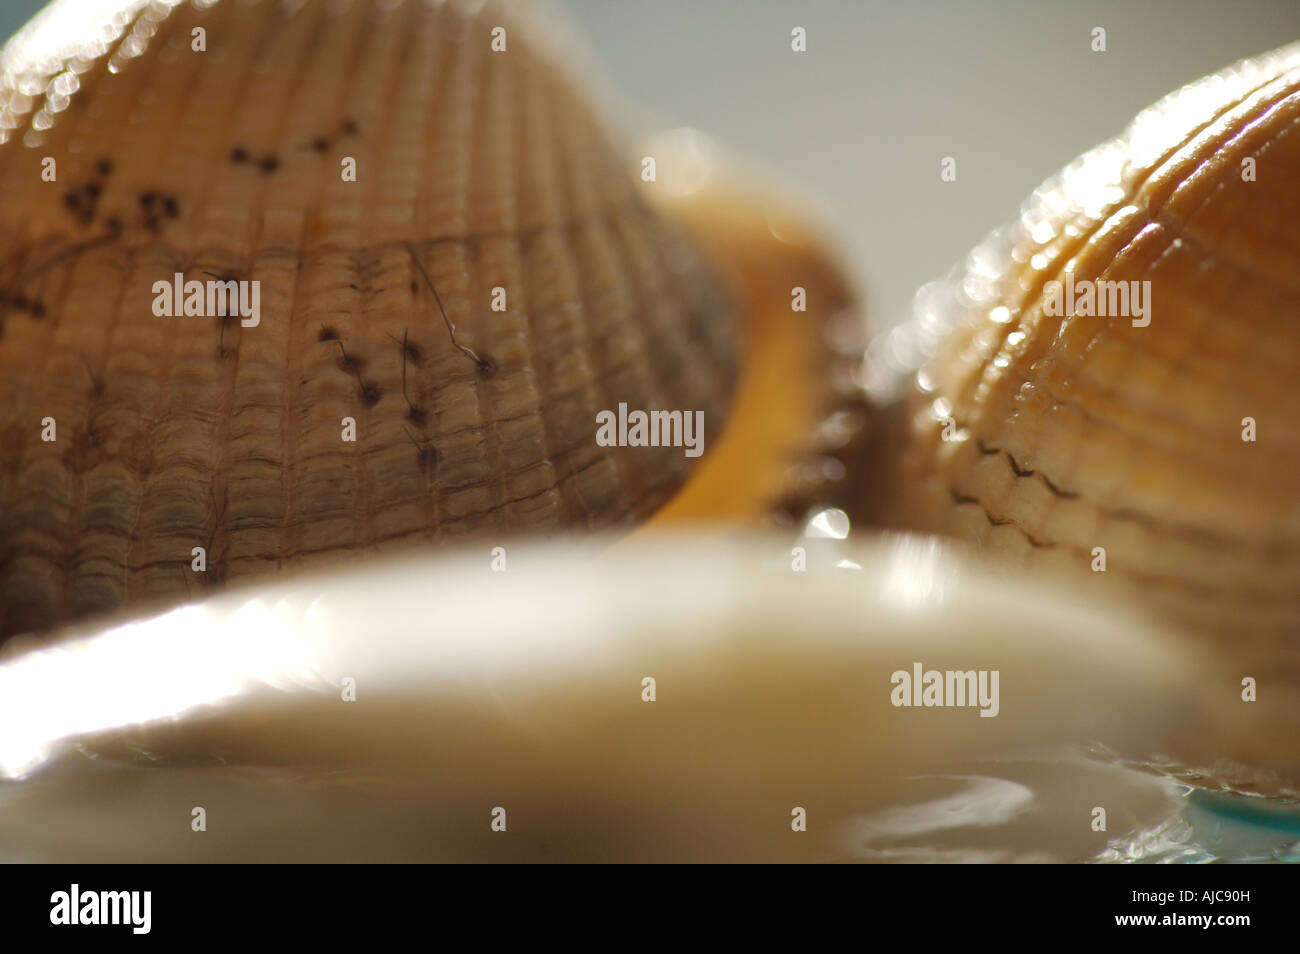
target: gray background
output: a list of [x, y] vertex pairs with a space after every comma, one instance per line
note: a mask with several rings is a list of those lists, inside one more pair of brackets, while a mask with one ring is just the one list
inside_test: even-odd
[[[667, 126], [695, 126], [756, 161], [778, 179], [805, 186], [816, 195], [880, 325], [902, 317], [916, 286], [943, 273], [991, 228], [1014, 216], [1020, 200], [1053, 171], [1090, 146], [1119, 131], [1131, 116], [1163, 93], [1240, 58], [1300, 38], [1300, 3], [1295, 0], [1167, 0], [1064, 3], [1051, 0], [868, 2], [863, 0], [552, 0], [569, 11], [616, 92]], [[37, 0], [0, 0], [0, 34], [7, 37], [41, 5]], [[949, 155], [957, 158], [957, 182], [939, 182], [939, 161]], [[807, 29], [808, 53], [790, 52], [790, 30], [797, 25]], [[1107, 29], [1107, 53], [1091, 52], [1091, 28]]]

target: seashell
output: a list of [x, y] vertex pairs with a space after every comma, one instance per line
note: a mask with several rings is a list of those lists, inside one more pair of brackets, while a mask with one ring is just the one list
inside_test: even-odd
[[[739, 366], [730, 294], [701, 252], [649, 204], [576, 77], [562, 68], [563, 38], [518, 3], [322, 2], [120, 3], [99, 22], [70, 27], [58, 4], [5, 49], [0, 97], [0, 625], [0, 636], [118, 607], [175, 602], [224, 583], [402, 545], [629, 525], [651, 515], [685, 482], [693, 462], [680, 447], [605, 447], [597, 443], [596, 412], [620, 407], [703, 412], [706, 451], [720, 432]], [[260, 282], [259, 315], [160, 317], [173, 276], [206, 282]], [[56, 162], [57, 181], [41, 181], [46, 156]], [[196, 547], [204, 548], [206, 572], [191, 572]]]
[[[931, 356], [914, 378], [876, 452], [882, 485], [868, 504], [879, 521], [966, 539], [1012, 566], [1050, 569], [1097, 585], [1237, 653], [1265, 652], [1276, 667], [1295, 666], [1300, 610], [1300, 300], [1296, 170], [1300, 165], [1300, 46], [1292, 46], [1190, 84], [1140, 114], [1124, 134], [1084, 155], [1033, 193], [1015, 224], [992, 235], [945, 284], [922, 289], [904, 347]], [[1119, 287], [1145, 292], [1144, 315], [1118, 297]], [[1087, 288], [1106, 304], [1088, 315]]]
[[[673, 149], [670, 134], [651, 143], [664, 168], [674, 168], [695, 187], [685, 196], [666, 190], [652, 194], [657, 204], [716, 263], [736, 302], [742, 370], [728, 415], [726, 431], [685, 487], [631, 539], [684, 526], [727, 523], [754, 529], [795, 526], [819, 508], [826, 494], [842, 490], [867, 467], [857, 457], [875, 416], [859, 384], [866, 339], [861, 304], [846, 277], [848, 270], [828, 245], [824, 225], [811, 217], [795, 195], [778, 189], [732, 154], [704, 162]], [[806, 313], [791, 309], [793, 290], [805, 295]]]
[[[1270, 697], [1260, 703], [1280, 720], [1264, 737], [1258, 712], [1203, 689], [1199, 656], [1166, 631], [1042, 581], [1000, 579], [935, 538], [909, 537], [844, 544], [857, 569], [791, 574], [784, 534], [723, 540], [712, 533], [678, 535], [612, 554], [603, 540], [512, 546], [510, 573], [494, 575], [474, 552], [413, 553], [232, 591], [111, 629], [78, 628], [78, 639], [0, 662], [0, 778], [6, 781], [0, 858], [38, 861], [361, 860], [630, 860], [883, 860], [951, 858], [1088, 860], [1124, 834], [1121, 816], [1152, 828], [1180, 807], [1149, 775], [1067, 755], [1061, 743], [1103, 739], [1115, 753], [1177, 752], [1195, 764], [1222, 756], [1212, 730], [1270, 739], [1274, 764], [1300, 754], [1288, 712]], [[1032, 801], [1030, 811], [990, 811], [986, 824], [880, 831], [881, 850], [859, 834], [854, 820], [916, 802], [919, 775], [933, 776], [938, 765], [948, 774], [991, 776]], [[1001, 670], [997, 718], [981, 718], [970, 708], [902, 709], [890, 703], [890, 674], [913, 662]], [[188, 825], [192, 805], [221, 804], [221, 837], [194, 839]], [[1092, 801], [1126, 806], [1109, 833], [1072, 822]], [[809, 807], [809, 838], [790, 838], [790, 805]], [[510, 812], [512, 837], [494, 837], [486, 821], [497, 804]], [[354, 679], [360, 705], [342, 704], [337, 686]], [[1054, 755], [1036, 762], [1008, 755], [1045, 745]], [[646, 675], [658, 682], [659, 702], [641, 703]]]
[[[5, 414], [51, 405], [79, 442], [55, 452], [7, 417], [0, 469], [0, 609], [7, 632], [118, 606], [132, 613], [119, 627], [78, 622], [48, 649], [14, 640], [0, 670], [0, 773], [12, 779], [0, 840], [35, 858], [283, 860], [286, 856], [475, 859], [593, 858], [807, 860], [936, 856], [862, 811], [901, 805], [916, 774], [998, 761], [997, 776], [1069, 777], [996, 833], [1028, 860], [1099, 858], [1112, 839], [1071, 821], [1032, 828], [1047, 812], [1077, 820], [1080, 800], [1140, 804], [1145, 827], [1169, 806], [1111, 766], [1057, 757], [1010, 769], [1007, 750], [1098, 739], [1198, 784], [1230, 777], [1234, 792], [1295, 796], [1295, 684], [1244, 707], [1205, 678], [1213, 657], [1177, 637], [1187, 629], [1247, 635], [1278, 662], [1294, 629], [1296, 399], [1281, 376], [1296, 364], [1286, 187], [1300, 63], [1286, 51], [1182, 91], [1035, 194], [1020, 222], [976, 251], [966, 272], [922, 296], [911, 349], [948, 336], [890, 418], [863, 403], [854, 353], [852, 296], [813, 234], [773, 223], [717, 180], [683, 207], [649, 207], [526, 13], [510, 5], [303, 3], [141, 5], [111, 49], [59, 54], [34, 82], [30, 36], [6, 54], [0, 177], [5, 303], [0, 382]], [[1032, 571], [1010, 580], [932, 536], [843, 541], [847, 524], [813, 520], [801, 544], [844, 544], [829, 572], [790, 573], [787, 535], [735, 540], [651, 533], [703, 515], [739, 524], [782, 485], [786, 520], [836, 498], [882, 522], [962, 536]], [[624, 397], [729, 412], [729, 423], [694, 474], [680, 455], [608, 451], [591, 441], [593, 412]], [[132, 305], [177, 264], [266, 278], [265, 321], [254, 327], [141, 317]], [[263, 580], [270, 572], [404, 544], [627, 524], [656, 514], [628, 543], [513, 548], [507, 585], [471, 550]], [[998, 720], [944, 708], [905, 719], [882, 687], [919, 655], [1006, 675]], [[1152, 323], [1045, 313], [1047, 280], [1152, 280]], [[1169, 617], [1162, 625], [1040, 578], [1038, 568], [1089, 572], [1090, 544], [1108, 548], [1107, 573], [1087, 576]], [[261, 583], [152, 616], [139, 612], [189, 595], [188, 551], [196, 538], [218, 556], [216, 577]], [[159, 812], [195, 804], [198, 789], [228, 804], [228, 837], [196, 842]], [[182, 63], [193, 23], [239, 38], [219, 68]], [[530, 814], [528, 833], [484, 843], [483, 808], [504, 797]], [[55, 203], [30, 185], [52, 143], [78, 179]], [[675, 702], [647, 720], [627, 707], [648, 668], [670, 681]], [[344, 140], [362, 168], [386, 169], [354, 194], [320, 163]], [[782, 817], [795, 790], [816, 797], [817, 835], [792, 840]], [[793, 275], [817, 298], [819, 336], [788, 320]], [[1239, 449], [1222, 417], [1256, 410], [1260, 439]], [[524, 302], [493, 314], [481, 292], [518, 277]], [[335, 690], [355, 676], [382, 705], [348, 710]], [[1256, 158], [1265, 192], [1243, 192], [1232, 178], [1237, 158]], [[483, 39], [502, 22], [515, 58], [494, 69]], [[67, 840], [69, 812], [110, 835], [91, 846]], [[338, 451], [338, 416], [364, 423], [356, 448]], [[809, 430], [804, 459], [782, 474], [789, 435]], [[987, 831], [978, 825], [964, 857], [988, 858]], [[852, 840], [864, 827], [891, 842], [884, 852]], [[137, 202], [107, 230], [112, 197]], [[574, 799], [600, 808], [572, 823]], [[141, 798], [109, 798], [126, 780]]]

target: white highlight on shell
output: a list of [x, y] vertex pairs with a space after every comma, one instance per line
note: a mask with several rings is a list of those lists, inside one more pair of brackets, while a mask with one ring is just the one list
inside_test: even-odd
[[721, 152], [715, 141], [697, 129], [686, 127], [679, 127], [659, 132], [650, 137], [644, 147], [644, 155], [657, 157], [657, 188], [663, 189], [672, 197], [686, 197], [708, 187], [719, 173], [721, 164]]
[[847, 538], [850, 530], [850, 521], [848, 516], [841, 510], [834, 508], [820, 510], [809, 518], [805, 531], [805, 535], [812, 538], [843, 540]]
[[[130, 0], [106, 11], [102, 0], [62, 0], [43, 9], [0, 50], [0, 143], [6, 142], [15, 130], [21, 129], [42, 93], [53, 97], [53, 103], [47, 102], [40, 115], [38, 129], [48, 128], [52, 123], [52, 115], [65, 109], [69, 98], [79, 87], [76, 74], [86, 70], [118, 40], [131, 21], [147, 4], [149, 0]], [[38, 135], [24, 138], [25, 145], [35, 148], [42, 141]], [[159, 9], [174, 5], [181, 0], [166, 0], [157, 4]]]
[[1025, 786], [1003, 779], [980, 776], [952, 776], [949, 780], [962, 783], [960, 790], [952, 795], [919, 804], [889, 809], [859, 823], [859, 832], [865, 844], [884, 837], [893, 838], [967, 827], [991, 827], [1004, 824], [1028, 809], [1034, 801], [1034, 793]]
[[129, 725], [178, 718], [200, 706], [222, 703], [263, 686], [282, 690], [323, 685], [313, 671], [309, 647], [317, 630], [308, 615], [286, 602], [267, 604], [254, 598], [226, 616], [193, 605], [109, 629], [95, 638], [30, 652], [0, 669], [0, 775], [22, 777], [44, 761], [57, 740]]

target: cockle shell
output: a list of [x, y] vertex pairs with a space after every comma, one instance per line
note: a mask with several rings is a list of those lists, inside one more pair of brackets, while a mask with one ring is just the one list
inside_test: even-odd
[[[1165, 627], [1026, 572], [1022, 580], [988, 572], [951, 544], [931, 537], [856, 538], [830, 556], [814, 532], [797, 539], [812, 552], [808, 572], [792, 572], [787, 534], [719, 541], [716, 536], [639, 537], [613, 548], [607, 538], [580, 549], [555, 542], [511, 549], [510, 572], [493, 573], [479, 547], [321, 570], [108, 626], [80, 622], [47, 647], [15, 639], [0, 667], [0, 823], [7, 859], [1075, 859], [1104, 855], [1114, 841], [1138, 843], [1175, 800], [1149, 776], [1062, 750], [1061, 744], [1098, 740], [1134, 755], [1145, 767], [1156, 752], [1198, 767], [1229, 756], [1255, 768], [1282, 768], [1284, 780], [1251, 777], [1247, 790], [1261, 794], [1294, 794], [1296, 694], [1269, 690], [1251, 707], [1236, 702], [1237, 673], [1179, 638], [1184, 627]], [[476, 511], [459, 524], [405, 524], [403, 513], [423, 512], [412, 497], [378, 497], [368, 474], [398, 475], [449, 459], [400, 444], [413, 420], [384, 402], [412, 356], [400, 344], [418, 317], [433, 435], [464, 448], [508, 448], [504, 416], [465, 430], [442, 425], [461, 402], [495, 414], [510, 396], [534, 388], [548, 424], [548, 366], [523, 363], [524, 391], [496, 392], [512, 341], [473, 295], [490, 284], [480, 246], [508, 237], [470, 230], [477, 201], [465, 155], [446, 159], [432, 185], [405, 165], [404, 178], [374, 184], [344, 229], [321, 204], [328, 173], [272, 178], [290, 165], [291, 131], [307, 154], [334, 147], [312, 120], [329, 113], [304, 92], [316, 81], [356, 98], [323, 57], [306, 75], [281, 66], [353, 42], [366, 49], [365, 30], [333, 32], [328, 16], [348, 16], [346, 4], [290, 6], [282, 29], [240, 34], [253, 37], [302, 107], [283, 106], [263, 130], [279, 151], [240, 148], [260, 187], [252, 221], [221, 164], [191, 149], [180, 169], [214, 169], [199, 205], [213, 223], [269, 230], [289, 243], [264, 247], [246, 236], [234, 245], [257, 275], [296, 275], [281, 366], [258, 350], [257, 328], [190, 337], [184, 321], [167, 323], [166, 373], [146, 361], [159, 347], [137, 328], [136, 352], [114, 346], [131, 326], [118, 302], [108, 329], [24, 295], [24, 314], [5, 316], [30, 361], [78, 369], [74, 335], [108, 344], [111, 377], [87, 359], [90, 398], [46, 384], [45, 369], [16, 368], [41, 400], [82, 411], [83, 432], [96, 423], [135, 426], [136, 445], [114, 438], [115, 456], [99, 456], [100, 437], [72, 454], [25, 468], [43, 450], [24, 437], [3, 500], [20, 506], [1, 566], [10, 607], [46, 607], [105, 594], [130, 601], [143, 582], [170, 580], [189, 551], [137, 566], [138, 549], [167, 531], [161, 519], [196, 514], [172, 544], [187, 545], [198, 530], [226, 543], [220, 564], [249, 577], [314, 554], [298, 544], [317, 529], [294, 518], [305, 491], [338, 501], [339, 549], [373, 549], [377, 523], [435, 539], [515, 529], [499, 507]], [[1212, 300], [1194, 281], [1216, 276], [1233, 256], [1207, 256], [1196, 239], [1226, 236], [1178, 204], [1215, 192], [1215, 173], [1269, 111], [1232, 113], [1255, 64], [1201, 92], [1224, 100], [1222, 119], [1238, 132], [1199, 143], [1177, 128], [1196, 172], [1176, 163], [1176, 137], [1143, 148], [1132, 133], [1118, 148], [1118, 172], [1100, 159], [1084, 160], [1108, 187], [1087, 202], [1088, 190], [1057, 183], [1041, 193], [991, 272], [987, 246], [961, 285], [956, 329], [943, 355], [924, 373], [894, 431], [876, 435], [898, 443], [872, 458], [870, 440], [856, 440], [870, 414], [834, 380], [830, 390], [843, 399], [815, 439], [819, 451], [795, 498], [839, 490], [893, 487], [867, 501], [890, 517], [976, 538], [1035, 563], [1066, 554], [1063, 564], [1083, 573], [1056, 539], [1120, 517], [1104, 509], [1124, 458], [1115, 447], [1126, 426], [1149, 439], [1167, 425], [1188, 457], [1192, 490], [1208, 494], [1217, 473], [1184, 431], [1216, 435], [1211, 410], [1180, 389], [1182, 405], [1155, 388], [1157, 359], [1195, 338], [1127, 336], [1122, 324], [1093, 319], [1100, 330], [1081, 347], [1085, 318], [1053, 325], [1032, 315], [1035, 281], [1073, 261], [1081, 276], [1137, 267], [1142, 242], [1167, 237], [1153, 277], [1194, 250], [1205, 268], [1185, 268], [1170, 295], [1186, 325]], [[740, 288], [741, 310], [784, 303], [744, 330], [792, 348], [767, 349], [763, 375], [748, 368], [733, 403], [784, 413], [745, 413], [742, 428], [731, 428], [667, 511], [683, 501], [730, 520], [772, 489], [765, 476], [781, 452], [780, 434], [799, 426], [817, 390], [784, 376], [814, 362], [809, 336], [791, 333], [788, 267], [835, 311], [851, 305], [821, 251], [751, 246], [754, 222], [739, 214], [730, 236], [717, 208], [704, 208], [710, 241], [757, 266]], [[637, 212], [620, 236], [649, 234], [640, 264], [668, 299], [636, 298], [625, 314], [629, 328], [656, 314], [697, 346], [681, 357], [721, 404], [734, 359], [708, 272], [630, 190], [611, 184], [622, 204], [595, 207], [610, 229]], [[468, 41], [420, 46], [446, 22], [486, 34], [494, 8], [462, 21], [458, 9], [384, 3], [389, 49], [412, 51], [387, 75], [378, 51], [359, 88], [378, 97], [366, 103], [407, 103], [385, 113], [389, 140], [407, 128], [394, 116], [430, 124], [418, 137], [429, 154], [468, 148], [464, 136], [444, 145], [443, 122], [453, 130], [483, 115], [461, 102], [454, 114], [429, 120], [419, 105], [433, 82], [440, 90]], [[165, 271], [186, 231], [189, 180], [156, 161], [140, 182], [153, 198], [143, 205], [143, 234], [121, 225], [121, 259], [96, 246], [48, 266], [93, 314], [96, 288], [126, 288], [114, 268], [141, 273], [150, 254]], [[366, 400], [365, 370], [315, 357], [320, 324], [372, 343], [388, 387], [369, 411], [385, 437], [372, 455], [340, 458], [328, 438], [312, 437], [333, 462], [304, 455], [295, 421], [333, 437], [334, 417]], [[898, 708], [887, 688], [892, 672], [918, 663], [998, 671], [1004, 690], [997, 719], [943, 706], [922, 714]], [[531, 261], [528, 239], [507, 247], [523, 267], [606, 276], [588, 221], [548, 220], [533, 237], [567, 266]], [[167, 418], [131, 409], [136, 386], [162, 405], [172, 396], [203, 397], [213, 351], [240, 346], [223, 403], [196, 411], [176, 398]], [[574, 335], [599, 326], [594, 302], [608, 303], [576, 278], [556, 284], [553, 320]], [[1184, 492], [1170, 475], [1154, 468], [1174, 451], [1156, 440], [1137, 460], [1152, 524]], [[996, 529], [1034, 532], [1028, 551], [952, 514], [972, 504], [952, 497], [952, 481], [1014, 511], [1015, 525], [981, 505], [980, 513]], [[186, 21], [126, 42], [123, 78], [152, 61], [161, 37], [183, 58]], [[620, 515], [570, 510], [582, 472], [557, 467], [554, 522], [592, 525]], [[81, 183], [67, 208], [94, 221], [120, 180], [121, 166]], [[176, 89], [141, 83], [138, 89], [182, 118], [181, 101], [228, 79], [202, 70]], [[216, 799], [222, 806], [221, 837], [194, 839], [188, 826], [192, 805]], [[1289, 234], [1279, 217], [1259, 216], [1263, 231], [1236, 237], [1265, 259]], [[1146, 550], [1110, 545], [1111, 580], [1119, 563], [1182, 553], [1165, 537], [1146, 540]], [[1077, 503], [1077, 512], [1034, 503], [1037, 490], [986, 471], [991, 458], [1007, 462], [1017, 481], [1042, 480], [1053, 500]], [[1211, 397], [1234, 367], [1183, 355]], [[452, 314], [460, 349], [420, 286], [422, 261]], [[991, 782], [917, 807], [905, 801], [954, 782]], [[555, 103], [542, 71], [502, 83]], [[1114, 338], [1137, 369], [1134, 383], [1111, 377]], [[501, 838], [485, 822], [492, 805], [509, 804], [512, 828]], [[17, 130], [39, 152], [47, 120], [16, 128], [10, 112], [0, 129]], [[113, 533], [113, 505], [124, 497], [135, 505], [128, 534]], [[1113, 833], [1098, 832], [1085, 820], [1093, 805], [1112, 806]], [[59, 126], [72, 79], [54, 86], [47, 119]], [[962, 417], [956, 440], [934, 444], [936, 418]], [[1275, 381], [1239, 385], [1291, 410]], [[809, 806], [812, 828], [792, 838], [790, 805]], [[460, 229], [406, 237], [415, 222], [457, 222]], [[559, 174], [558, 140], [542, 136], [545, 171]], [[1150, 419], [1132, 420], [1118, 401], [1145, 397]], [[360, 153], [369, 126], [344, 119], [336, 134], [356, 137]], [[345, 284], [331, 277], [361, 260], [379, 263]], [[1262, 287], [1286, 304], [1280, 263]], [[645, 706], [645, 677], [658, 679], [664, 702]], [[34, 223], [58, 218], [44, 205], [24, 198]], [[1121, 241], [1127, 219], [1147, 220], [1134, 244]], [[433, 485], [437, 491], [499, 490], [499, 484]], [[1292, 508], [1271, 480], [1259, 479], [1268, 500]], [[174, 144], [155, 129], [149, 142], [162, 157]], [[1056, 385], [1074, 402], [1032, 400]], [[366, 289], [354, 317], [344, 287]], [[527, 163], [512, 152], [488, 150], [499, 164]], [[363, 703], [354, 707], [339, 688], [358, 683]], [[525, 113], [509, 112], [506, 126], [531, 128]], [[1056, 445], [1047, 426], [1059, 418], [1067, 427]], [[659, 337], [608, 340], [652, 348]], [[1191, 515], [1234, 525], [1218, 509]], [[1247, 308], [1243, 324], [1257, 331], [1263, 318]], [[1163, 291], [1147, 331], [1161, 328]], [[405, 301], [403, 286], [416, 281], [417, 306]], [[341, 243], [375, 231], [365, 249]], [[1287, 542], [1289, 509], [1273, 536]], [[485, 123], [480, 137], [494, 143], [498, 127]], [[225, 233], [196, 230], [216, 247]], [[244, 381], [252, 387], [246, 403], [234, 404]], [[422, 49], [436, 52], [433, 65], [416, 61]], [[720, 480], [698, 480], [722, 461]], [[318, 228], [337, 245], [313, 245]], [[1266, 326], [1289, 348], [1284, 326]], [[764, 383], [794, 383], [795, 390], [764, 389]], [[292, 468], [315, 476], [300, 486]]]
[[[698, 251], [642, 201], [637, 165], [616, 150], [541, 23], [516, 3], [259, 2], [121, 4], [99, 24], [50, 23], [17, 37], [4, 53], [0, 111], [0, 596], [0, 636], [143, 600], [178, 601], [216, 583], [407, 543], [618, 525], [649, 515], [684, 481], [692, 462], [679, 447], [598, 446], [596, 412], [619, 407], [704, 412], [706, 450], [719, 432], [738, 366], [729, 299]], [[260, 322], [154, 315], [154, 284], [180, 274], [201, 281], [225, 278], [260, 281]], [[207, 571], [191, 571], [193, 547], [205, 548]], [[42, 181], [45, 157], [56, 161], [57, 180]], [[345, 418], [355, 421], [355, 443], [343, 440]]]
[[[876, 452], [887, 485], [871, 503], [882, 522], [963, 537], [1014, 565], [1060, 569], [1078, 582], [1094, 583], [1235, 651], [1265, 651], [1277, 666], [1296, 664], [1300, 626], [1300, 222], [1300, 45], [1249, 61], [1181, 89], [1138, 116], [1124, 135], [1086, 154], [1034, 193], [1016, 224], [993, 235], [949, 282], [922, 290], [909, 340], [891, 351], [932, 353], [904, 400], [895, 430]], [[1052, 315], [1054, 281], [1065, 295], [1070, 281], [1150, 282], [1146, 315]]]

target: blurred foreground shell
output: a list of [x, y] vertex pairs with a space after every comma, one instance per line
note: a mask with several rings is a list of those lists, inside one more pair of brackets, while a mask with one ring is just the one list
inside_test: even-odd
[[[0, 636], [144, 598], [178, 599], [212, 583], [398, 543], [606, 526], [646, 517], [680, 486], [691, 462], [679, 447], [598, 447], [595, 413], [619, 407], [703, 411], [707, 433], [718, 433], [737, 367], [729, 304], [698, 254], [641, 201], [630, 165], [617, 156], [573, 79], [561, 72], [551, 31], [515, 5], [419, 2], [269, 2], [125, 5], [99, 23], [68, 22], [73, 5], [55, 6], [4, 51], [0, 120]], [[154, 282], [258, 280], [261, 320], [155, 316]], [[206, 548], [207, 574], [190, 573], [193, 547]], [[344, 418], [355, 419], [356, 442], [343, 441]], [[58, 179], [44, 182], [45, 157], [54, 159]], [[341, 174], [346, 158], [356, 160], [356, 182]]]
[[[1232, 647], [1294, 652], [1300, 627], [1300, 223], [1300, 48], [1290, 47], [1189, 85], [1138, 116], [1125, 135], [1088, 153], [1034, 193], [1014, 226], [993, 235], [949, 282], [921, 291], [911, 344], [934, 357], [918, 374], [898, 420], [897, 443], [884, 454], [894, 469], [880, 511], [888, 522], [965, 537], [1029, 566], [1050, 566], [1122, 589], [1152, 609]], [[1071, 281], [1078, 292], [1091, 282], [1148, 282], [1144, 316], [1135, 312], [1055, 315], [1054, 293], [1067, 298]]]
[[[1257, 742], [1265, 757], [1255, 767], [1295, 765], [1294, 701], [1270, 691], [1253, 707], [1203, 689], [1201, 658], [1174, 636], [1040, 580], [1001, 580], [930, 536], [847, 542], [807, 537], [809, 573], [790, 573], [786, 534], [722, 539], [713, 533], [673, 536], [611, 553], [608, 540], [511, 547], [509, 574], [493, 574], [477, 553], [427, 551], [233, 591], [114, 627], [0, 661], [0, 861], [280, 860], [1082, 860], [1138, 840], [1135, 828], [1156, 825], [1182, 804], [1150, 775], [1112, 764], [1114, 758], [1173, 752], [1195, 767]], [[989, 719], [976, 714], [974, 689], [966, 705], [915, 710], [892, 702], [893, 677], [919, 659], [963, 669], [997, 665]], [[189, 825], [194, 805], [220, 805], [219, 837], [195, 839]], [[1280, 795], [1289, 791], [1246, 766], [1233, 777], [1240, 790]], [[1110, 807], [1108, 832], [1073, 822], [1097, 800]], [[1064, 744], [1099, 740], [1115, 755], [1084, 760]], [[494, 805], [509, 811], [508, 839], [487, 824]], [[791, 838], [792, 803], [817, 822]], [[340, 701], [340, 685], [356, 685], [358, 704]], [[643, 704], [646, 685], [657, 686], [659, 702]]]

